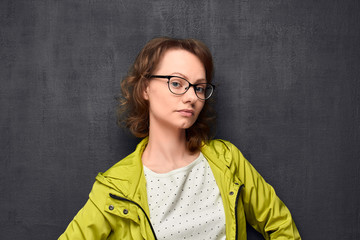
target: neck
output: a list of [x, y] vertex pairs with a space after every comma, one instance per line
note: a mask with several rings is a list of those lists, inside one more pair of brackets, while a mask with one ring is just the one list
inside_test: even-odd
[[142, 157], [143, 164], [154, 172], [163, 173], [185, 166], [195, 160], [199, 153], [191, 153], [186, 147], [186, 134], [185, 129], [170, 129], [163, 126], [159, 127], [154, 126], [150, 126], [149, 131], [149, 140], [145, 150]]

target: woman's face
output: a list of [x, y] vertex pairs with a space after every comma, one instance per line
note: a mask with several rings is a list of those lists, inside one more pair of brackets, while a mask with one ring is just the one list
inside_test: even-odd
[[[144, 94], [144, 98], [149, 101], [149, 110], [150, 128], [153, 126], [169, 127], [179, 129], [186, 129], [192, 126], [196, 120], [204, 105], [205, 101], [198, 98], [195, 94], [193, 87], [191, 87], [184, 95], [176, 95], [170, 92], [167, 83], [167, 79], [161, 78], [151, 78]], [[197, 56], [185, 50], [179, 49], [170, 49], [164, 53], [153, 75], [167, 75], [183, 77], [188, 80], [191, 84], [202, 83], [206, 83], [206, 77], [205, 68]]]

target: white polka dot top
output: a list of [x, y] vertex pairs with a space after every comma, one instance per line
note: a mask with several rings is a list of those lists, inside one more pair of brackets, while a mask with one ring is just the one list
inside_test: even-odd
[[144, 166], [144, 171], [147, 182], [147, 193], [150, 212], [150, 219], [158, 239], [203, 239], [205, 240], [214, 239], [218, 240], [226, 238], [225, 231], [225, 216], [223, 204], [214, 176], [208, 163], [201, 152], [199, 157], [187, 166], [162, 174], [156, 173]]

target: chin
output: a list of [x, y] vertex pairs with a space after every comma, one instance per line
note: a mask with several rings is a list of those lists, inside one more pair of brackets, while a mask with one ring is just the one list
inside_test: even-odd
[[190, 122], [192, 123], [184, 123], [183, 126], [182, 124], [180, 128], [182, 129], [186, 129], [184, 130], [188, 129], [193, 126], [195, 122]]

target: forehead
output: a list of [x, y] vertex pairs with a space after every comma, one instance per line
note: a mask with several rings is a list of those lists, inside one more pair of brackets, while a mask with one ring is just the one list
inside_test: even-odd
[[164, 71], [166, 72], [161, 72], [161, 74], [170, 74], [173, 72], [179, 72], [185, 74], [183, 75], [190, 74], [203, 75], [200, 77], [203, 77], [205, 73], [205, 68], [203, 64], [199, 58], [194, 54], [186, 50], [180, 49], [169, 49], [163, 53], [156, 68], [155, 72]]

